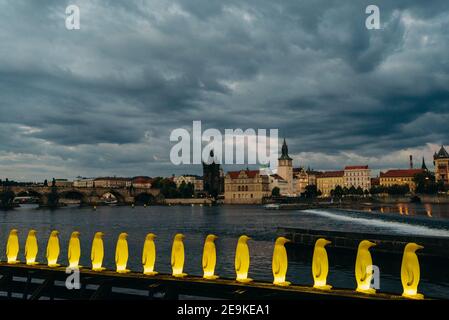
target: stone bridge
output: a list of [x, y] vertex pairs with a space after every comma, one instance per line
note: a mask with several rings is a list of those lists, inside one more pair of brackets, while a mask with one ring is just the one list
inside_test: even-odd
[[[63, 187], [56, 187], [56, 191], [60, 199], [75, 199], [80, 200], [80, 205], [96, 204], [100, 204], [104, 196], [111, 193], [116, 199], [119, 204], [126, 204], [140, 202], [144, 203], [155, 202], [156, 198], [160, 193], [160, 189], [137, 188], [133, 187], [127, 188], [105, 188], [101, 187], [87, 188]], [[49, 186], [13, 186], [8, 188], [10, 191], [14, 192], [15, 196], [27, 196], [39, 198], [39, 203], [45, 206], [48, 202], [48, 198], [53, 188]]]

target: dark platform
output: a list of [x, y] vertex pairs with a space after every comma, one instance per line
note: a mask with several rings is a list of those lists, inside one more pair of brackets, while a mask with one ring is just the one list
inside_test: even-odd
[[400, 296], [382, 293], [374, 295], [366, 295], [343, 289], [334, 289], [328, 292], [316, 290], [310, 287], [295, 285], [287, 287], [279, 287], [267, 282], [254, 281], [249, 284], [242, 284], [230, 279], [205, 280], [196, 276], [190, 276], [180, 279], [164, 274], [153, 276], [146, 276], [142, 274], [133, 272], [121, 274], [111, 271], [95, 272], [86, 268], [80, 268], [80, 289], [68, 290], [65, 285], [67, 276], [65, 267], [50, 268], [44, 265], [28, 266], [23, 264], [9, 265], [5, 263], [0, 263], [0, 290], [1, 298], [30, 300], [49, 299], [71, 299], [94, 300], [117, 299], [178, 299], [183, 296], [239, 300], [287, 299], [306, 300], [342, 299], [347, 300], [365, 299], [386, 300], [405, 300]]

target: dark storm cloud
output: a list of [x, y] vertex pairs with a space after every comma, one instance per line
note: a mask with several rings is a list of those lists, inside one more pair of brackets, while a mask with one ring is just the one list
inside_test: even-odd
[[[40, 1], [0, 0], [0, 177], [6, 169], [11, 176], [29, 179], [34, 177], [112, 174], [124, 175], [143, 174], [153, 175], [194, 170], [199, 168], [174, 167], [169, 164], [170, 131], [179, 127], [190, 128], [193, 120], [203, 120], [203, 128], [280, 128], [280, 134], [288, 138], [291, 152], [301, 164], [309, 164], [316, 168], [333, 168], [349, 163], [365, 162], [375, 167], [400, 166], [407, 153], [430, 155], [437, 144], [448, 143], [449, 97], [449, 11], [446, 0], [348, 1], [315, 0], [275, 1], [248, 0], [144, 1]], [[81, 9], [81, 31], [67, 31], [64, 26], [65, 6], [76, 3]], [[373, 3], [380, 7], [382, 30], [366, 30], [365, 25], [365, 7]]]

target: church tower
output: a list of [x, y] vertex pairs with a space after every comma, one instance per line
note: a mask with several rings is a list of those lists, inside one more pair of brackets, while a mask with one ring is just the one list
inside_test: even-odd
[[449, 154], [445, 149], [443, 145], [437, 154], [435, 152], [434, 157], [435, 173], [436, 181], [442, 181], [445, 185], [449, 185]]
[[288, 189], [290, 194], [293, 194], [293, 174], [292, 161], [293, 159], [289, 157], [288, 152], [288, 146], [287, 146], [285, 138], [284, 139], [281, 151], [281, 155], [278, 159], [278, 165], [277, 174], [285, 180], [287, 181], [288, 185]]

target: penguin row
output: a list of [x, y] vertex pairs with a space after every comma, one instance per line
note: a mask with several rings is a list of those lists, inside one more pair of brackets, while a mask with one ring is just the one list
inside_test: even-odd
[[[409, 243], [405, 246], [401, 269], [401, 280], [403, 287], [403, 297], [415, 299], [423, 299], [423, 295], [417, 292], [420, 278], [420, 269], [416, 250], [424, 248], [416, 243]], [[363, 240], [359, 243], [355, 266], [355, 274], [357, 285], [356, 291], [367, 294], [375, 294], [376, 290], [372, 288], [373, 272], [373, 263], [369, 249], [376, 244], [367, 240]], [[329, 268], [328, 255], [325, 247], [332, 242], [320, 237], [315, 244], [312, 261], [312, 274], [314, 282], [313, 287], [318, 290], [331, 290], [332, 286], [327, 283]], [[278, 237], [275, 242], [272, 260], [273, 284], [279, 286], [287, 286], [291, 284], [286, 280], [288, 265], [288, 259], [285, 244], [291, 241], [283, 237]], [[235, 255], [235, 263], [236, 281], [246, 283], [253, 281], [248, 276], [250, 264], [250, 254], [248, 244], [249, 237], [243, 234], [238, 240]], [[215, 270], [217, 260], [215, 242], [218, 237], [210, 233], [205, 240], [202, 259], [203, 277], [207, 279], [218, 279]], [[184, 277], [188, 274], [183, 272], [185, 259], [184, 241], [184, 235], [179, 233], [175, 235], [172, 246], [171, 256], [172, 276], [180, 278]], [[155, 234], [149, 232], [145, 239], [142, 256], [143, 273], [150, 276], [158, 274], [155, 270], [156, 253]], [[121, 273], [127, 273], [128, 251], [127, 233], [121, 233], [117, 241], [115, 254], [116, 272]], [[103, 266], [104, 249], [102, 232], [97, 232], [92, 242], [91, 253], [92, 270], [97, 271], [106, 270]], [[58, 260], [60, 252], [59, 232], [55, 230], [51, 232], [46, 249], [47, 266], [52, 267], [59, 267]], [[69, 239], [68, 256], [69, 268], [78, 268], [81, 254], [79, 235], [79, 231], [74, 231]], [[38, 244], [35, 230], [30, 230], [27, 237], [24, 251], [27, 266], [38, 264], [36, 258], [38, 251]], [[19, 244], [18, 233], [17, 229], [12, 229], [9, 235], [6, 248], [7, 264], [18, 264]]]

